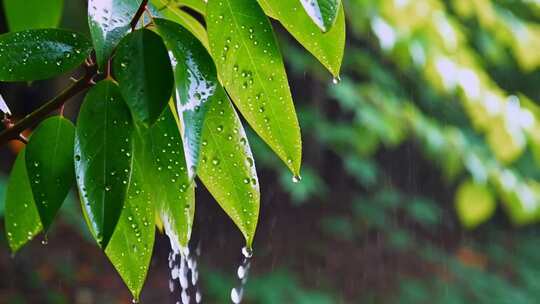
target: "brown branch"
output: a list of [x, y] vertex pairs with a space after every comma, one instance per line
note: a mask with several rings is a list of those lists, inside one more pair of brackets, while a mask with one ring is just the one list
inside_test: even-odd
[[148, 0], [143, 0], [142, 2], [130, 23], [131, 29], [134, 31], [139, 20], [145, 11], [148, 3]]
[[91, 87], [93, 83], [93, 78], [97, 72], [96, 66], [92, 65], [93, 66], [88, 66], [85, 74], [83, 78], [77, 81], [58, 95], [16, 123], [7, 128], [0, 133], [0, 146], [2, 146], [12, 139], [20, 139], [20, 134], [26, 129], [35, 125], [51, 112], [61, 107], [73, 97]]
[[[36, 110], [26, 116], [15, 124], [11, 124], [4, 129], [0, 134], [0, 146], [2, 146], [12, 139], [17, 139], [25, 141], [25, 138], [21, 136], [21, 133], [28, 128], [35, 125], [51, 112], [60, 108], [73, 97], [86, 90], [95, 84], [93, 79], [97, 74], [97, 68], [92, 57], [96, 55], [92, 53], [92, 56], [85, 61], [86, 73], [82, 79], [76, 81], [68, 88]], [[148, 0], [143, 0], [140, 5], [136, 13], [130, 23], [131, 28], [134, 30], [139, 20], [147, 9]], [[110, 77], [110, 60], [107, 69], [107, 77]]]

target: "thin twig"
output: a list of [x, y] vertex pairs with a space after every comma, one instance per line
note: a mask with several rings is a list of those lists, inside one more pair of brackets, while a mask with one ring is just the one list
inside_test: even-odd
[[148, 2], [148, 0], [143, 0], [136, 13], [130, 23], [131, 29], [134, 30], [135, 30], [136, 27], [139, 20], [143, 14], [146, 9]]
[[73, 97], [84, 91], [92, 86], [92, 80], [98, 71], [95, 65], [85, 67], [87, 68], [86, 73], [82, 79], [78, 80], [58, 95], [16, 123], [10, 125], [10, 126], [0, 133], [0, 146], [2, 146], [12, 139], [18, 139], [24, 141], [24, 137], [21, 137], [21, 133], [28, 128], [35, 125], [51, 112], [62, 106]]
[[17, 138], [20, 141], [24, 144], [28, 144], [28, 138], [21, 133], [20, 133]]
[[[9, 119], [9, 127], [7, 126], [0, 134], [0, 147], [9, 141], [9, 140], [16, 139], [26, 142], [26, 138], [21, 133], [28, 128], [33, 126], [38, 123], [49, 113], [62, 107], [62, 115], [63, 113], [63, 105], [73, 97], [86, 90], [95, 84], [94, 78], [97, 74], [97, 68], [94, 62], [95, 53], [92, 53], [91, 57], [87, 58], [85, 62], [86, 73], [82, 79], [76, 81], [70, 86], [58, 95], [16, 123], [14, 125]], [[130, 23], [132, 30], [134, 30], [139, 20], [147, 8], [148, 0], [143, 0], [136, 13]], [[109, 78], [110, 76], [110, 65], [106, 71]]]

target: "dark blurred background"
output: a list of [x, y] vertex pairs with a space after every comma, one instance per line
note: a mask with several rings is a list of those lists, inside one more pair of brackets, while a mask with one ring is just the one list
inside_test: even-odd
[[[276, 22], [275, 26], [286, 61], [290, 83], [302, 126], [304, 158], [301, 183], [293, 183], [287, 170], [258, 138], [250, 136], [262, 189], [262, 205], [253, 261], [244, 303], [298, 303], [302, 304], [359, 303], [536, 303], [540, 297], [540, 182], [540, 2], [536, 0], [345, 0], [348, 37], [343, 68], [339, 84], [297, 43]], [[43, 246], [38, 238], [12, 258], [7, 246], [2, 225], [0, 236], [0, 303], [130, 303], [131, 296], [107, 259], [92, 240], [83, 221], [76, 195], [70, 196]], [[227, 303], [241, 258], [242, 236], [202, 186], [197, 188], [197, 211], [192, 246], [201, 248], [199, 262], [203, 303]], [[68, 84], [68, 76], [50, 81], [0, 85], [0, 90], [16, 118], [26, 115]], [[156, 241], [150, 273], [141, 297], [141, 303], [177, 303], [178, 295], [169, 291], [167, 258], [170, 250], [166, 236], [159, 234]], [[88, 33], [86, 22], [86, 1], [67, 1], [62, 26]], [[0, 193], [4, 190], [5, 179], [20, 146], [13, 142], [1, 149]], [[68, 103], [65, 112], [75, 118], [80, 100]], [[6, 32], [4, 18], [0, 16], [0, 31]]]

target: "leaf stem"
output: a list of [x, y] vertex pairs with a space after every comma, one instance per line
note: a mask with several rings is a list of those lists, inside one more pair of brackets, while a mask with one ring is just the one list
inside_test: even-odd
[[148, 0], [143, 0], [140, 5], [138, 9], [130, 23], [131, 29], [134, 30], [135, 30], [136, 27], [139, 20], [145, 11], [148, 3]]
[[85, 75], [63, 91], [58, 95], [44, 104], [39, 108], [26, 116], [15, 124], [13, 124], [0, 133], [0, 146], [2, 146], [12, 139], [21, 139], [21, 133], [28, 128], [36, 124], [51, 112], [61, 107], [73, 97], [89, 88], [93, 85], [93, 79], [97, 72], [97, 67], [94, 65], [87, 65]]

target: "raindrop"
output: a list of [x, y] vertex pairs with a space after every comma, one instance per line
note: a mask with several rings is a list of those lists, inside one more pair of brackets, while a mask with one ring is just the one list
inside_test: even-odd
[[242, 248], [242, 253], [245, 258], [252, 258], [253, 254], [253, 249], [247, 247], [247, 246]]
[[295, 183], [299, 183], [302, 179], [303, 178], [299, 175], [294, 175], [292, 178], [292, 182]]
[[247, 282], [249, 269], [251, 264], [251, 259], [253, 255], [252, 249], [247, 247], [243, 247], [242, 250], [243, 260], [241, 264], [237, 270], [237, 276], [240, 282], [239, 286], [235, 287], [231, 290], [231, 301], [236, 304], [241, 303], [243, 297], [244, 291], [245, 286]]
[[241, 289], [233, 288], [231, 291], [231, 298], [232, 302], [236, 304], [241, 303], [241, 302], [243, 295], [243, 290]]
[[342, 81], [341, 80], [340, 76], [337, 76], [332, 79], [333, 84], [337, 85], [338, 84]]

